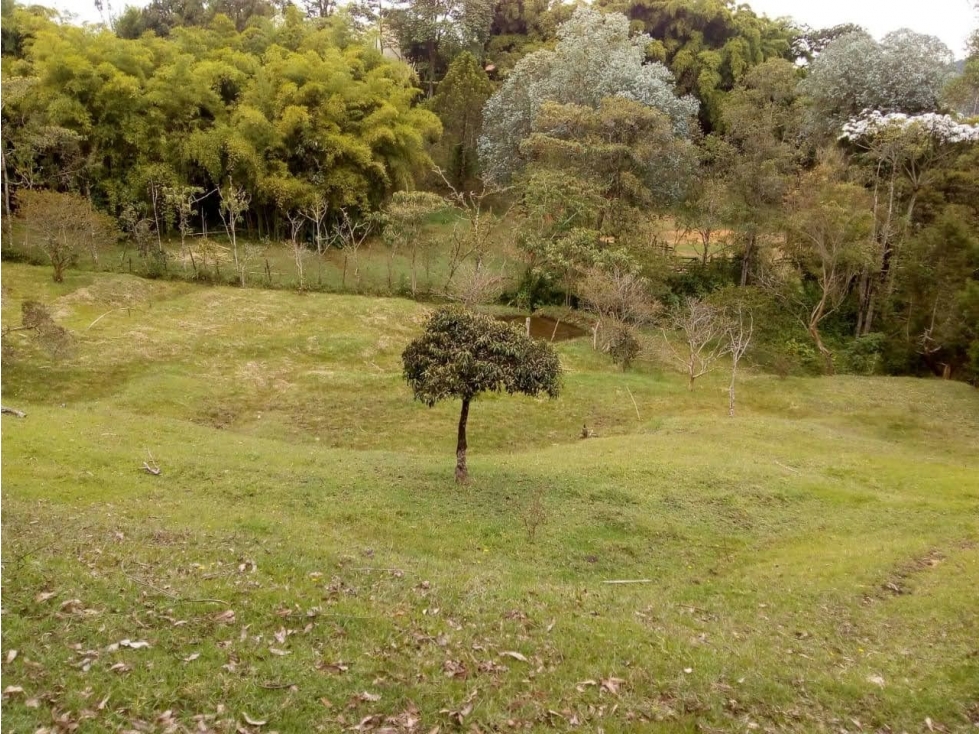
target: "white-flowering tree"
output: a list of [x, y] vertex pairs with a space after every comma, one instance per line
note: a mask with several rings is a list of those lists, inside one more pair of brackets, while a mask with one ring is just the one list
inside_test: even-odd
[[812, 62], [808, 76], [801, 84], [801, 90], [810, 99], [813, 125], [826, 131], [838, 128], [844, 121], [866, 109], [874, 109], [889, 112], [920, 113], [939, 109], [943, 88], [953, 73], [954, 56], [949, 48], [936, 37], [901, 29], [885, 36], [879, 43], [863, 32], [848, 33], [831, 42]]
[[672, 73], [662, 63], [646, 63], [646, 49], [652, 39], [643, 33], [630, 37], [630, 25], [626, 16], [616, 13], [601, 13], [587, 7], [579, 7], [571, 18], [557, 29], [558, 43], [553, 51], [543, 50], [528, 55], [519, 62], [502, 87], [488, 100], [483, 113], [483, 126], [478, 149], [484, 179], [496, 182], [506, 182], [524, 163], [520, 153], [520, 143], [529, 136], [538, 113], [545, 102], [580, 105], [597, 109], [604, 98], [618, 96], [625, 97], [662, 112], [668, 116], [675, 134], [686, 135], [699, 103], [691, 96], [676, 96]]

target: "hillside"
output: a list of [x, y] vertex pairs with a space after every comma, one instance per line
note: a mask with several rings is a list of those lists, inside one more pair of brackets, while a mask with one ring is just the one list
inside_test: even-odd
[[[888, 377], [779, 378], [749, 371], [739, 389], [739, 416], [727, 418], [724, 370], [702, 379], [690, 394], [681, 375], [653, 361], [622, 374], [583, 339], [557, 345], [566, 372], [564, 394], [554, 401], [502, 397], [476, 400], [469, 424], [471, 487], [451, 483], [457, 404], [429, 409], [413, 400], [400, 375], [400, 352], [424, 321], [427, 306], [406, 300], [232, 289], [69, 271], [64, 284], [51, 283], [50, 269], [8, 264], [3, 267], [3, 325], [19, 325], [22, 300], [39, 299], [76, 338], [72, 355], [54, 362], [21, 331], [10, 335], [14, 355], [3, 354], [3, 402], [28, 414], [3, 417], [3, 678], [4, 722], [11, 732], [78, 724], [78, 731], [498, 731], [923, 731], [967, 731], [979, 720], [979, 455], [979, 391], [960, 383]], [[157, 477], [142, 470], [144, 461], [163, 470]], [[597, 435], [581, 441], [583, 423]]]

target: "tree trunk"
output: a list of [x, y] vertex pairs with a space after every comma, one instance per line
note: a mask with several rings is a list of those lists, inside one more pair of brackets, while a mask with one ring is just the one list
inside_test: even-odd
[[749, 235], [742, 261], [742, 267], [740, 281], [740, 286], [743, 287], [747, 286], [750, 269], [751, 261], [754, 255], [755, 239], [755, 234], [753, 233]]
[[737, 358], [734, 357], [732, 367], [731, 380], [729, 388], [729, 417], [734, 417], [735, 413], [735, 390], [737, 366]]
[[428, 49], [429, 64], [428, 75], [428, 98], [432, 98], [434, 95], [435, 77], [436, 72], [435, 69], [436, 47], [434, 39], [429, 39], [427, 43]]
[[6, 216], [7, 232], [9, 240], [9, 245], [13, 247], [13, 231], [10, 201], [10, 184], [9, 175], [7, 171], [6, 160], [5, 156], [0, 149], [0, 166], [2, 166], [5, 212]]
[[455, 477], [457, 484], [468, 484], [469, 478], [466, 455], [467, 449], [467, 445], [466, 432], [470, 401], [468, 398], [464, 398], [462, 402], [461, 412], [458, 427], [458, 435], [456, 455], [457, 460], [455, 473]]
[[833, 353], [824, 345], [816, 323], [810, 323], [808, 330], [810, 335], [813, 339], [818, 350], [823, 357], [825, 362], [827, 375], [831, 375], [835, 374], [835, 370], [833, 362]]

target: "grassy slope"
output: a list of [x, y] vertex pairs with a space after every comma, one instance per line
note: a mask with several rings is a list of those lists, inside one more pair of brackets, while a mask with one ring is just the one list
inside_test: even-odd
[[[457, 728], [452, 712], [466, 712], [463, 729], [582, 729], [690, 731], [801, 730], [923, 730], [925, 718], [954, 732], [979, 719], [979, 457], [979, 393], [964, 385], [932, 381], [856, 378], [784, 380], [749, 374], [741, 385], [739, 418], [726, 419], [722, 374], [704, 380], [692, 395], [668, 369], [618, 373], [583, 343], [561, 344], [567, 390], [556, 402], [494, 397], [476, 403], [470, 424], [472, 488], [451, 485], [455, 405], [429, 410], [413, 402], [399, 375], [399, 351], [423, 321], [425, 308], [408, 301], [205, 288], [83, 273], [56, 287], [44, 269], [7, 265], [3, 271], [3, 323], [17, 323], [21, 298], [38, 297], [80, 338], [75, 358], [55, 365], [24, 340], [3, 371], [4, 404], [27, 410], [27, 420], [3, 417], [3, 650], [20, 652], [2, 667], [4, 683], [25, 689], [4, 699], [4, 730], [31, 731], [63, 715], [87, 732], [129, 728], [138, 719], [163, 732], [168, 708], [179, 725], [229, 730], [249, 717], [269, 720], [261, 731], [336, 731], [362, 722], [408, 731]], [[539, 494], [548, 518], [530, 543], [523, 521]], [[138, 470], [149, 450], [165, 471], [159, 478]], [[149, 649], [105, 649], [124, 638], [149, 641]], [[648, 584], [609, 587], [603, 579], [651, 578]], [[576, 440], [583, 422], [600, 438]], [[234, 610], [232, 625], [215, 616]]]

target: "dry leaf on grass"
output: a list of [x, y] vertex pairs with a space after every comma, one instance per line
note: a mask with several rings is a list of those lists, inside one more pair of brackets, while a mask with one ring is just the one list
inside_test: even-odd
[[183, 662], [188, 663], [193, 661], [199, 658], [201, 653], [195, 652], [184, 658], [183, 657]]
[[502, 651], [499, 655], [507, 656], [519, 661], [524, 662], [528, 662], [528, 659], [522, 654], [518, 652], [514, 651]]
[[226, 624], [234, 624], [236, 617], [234, 610], [227, 610], [223, 612], [215, 614], [212, 618], [215, 622]]
[[617, 695], [620, 685], [626, 680], [614, 677], [601, 680], [601, 689], [605, 690], [614, 695]]
[[267, 720], [259, 720], [251, 718], [248, 713], [244, 712], [242, 714], [245, 722], [251, 726], [263, 726], [267, 724]]
[[10, 649], [12, 650], [8, 650], [6, 657], [6, 662], [11, 663], [18, 655], [18, 650], [14, 649]]

